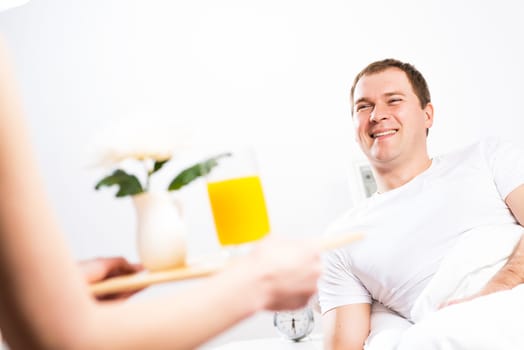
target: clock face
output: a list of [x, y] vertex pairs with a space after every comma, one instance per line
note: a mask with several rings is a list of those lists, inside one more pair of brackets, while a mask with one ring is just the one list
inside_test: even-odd
[[297, 341], [309, 335], [313, 329], [314, 323], [313, 311], [309, 308], [305, 308], [297, 310], [280, 312], [274, 313], [274, 325], [282, 335], [289, 339]]

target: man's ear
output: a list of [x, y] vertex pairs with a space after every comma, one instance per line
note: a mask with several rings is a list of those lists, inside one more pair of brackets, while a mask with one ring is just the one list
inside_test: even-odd
[[428, 103], [423, 110], [424, 111], [425, 121], [424, 120], [425, 124], [426, 129], [432, 128], [431, 127], [433, 123], [434, 113], [434, 108], [432, 104], [430, 103]]

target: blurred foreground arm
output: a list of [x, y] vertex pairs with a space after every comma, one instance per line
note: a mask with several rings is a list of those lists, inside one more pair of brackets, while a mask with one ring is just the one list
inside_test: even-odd
[[175, 295], [156, 299], [129, 303], [97, 303], [89, 293], [86, 282], [68, 250], [46, 198], [30, 147], [29, 140], [22, 118], [21, 107], [14, 90], [14, 83], [7, 65], [4, 46], [0, 39], [0, 194], [0, 280], [4, 282], [0, 291], [0, 328], [11, 349], [192, 349], [231, 326], [260, 310], [292, 309], [303, 305], [316, 290], [316, 281], [320, 272], [319, 249], [308, 243], [270, 240], [262, 243], [252, 254], [241, 259], [225, 271]]

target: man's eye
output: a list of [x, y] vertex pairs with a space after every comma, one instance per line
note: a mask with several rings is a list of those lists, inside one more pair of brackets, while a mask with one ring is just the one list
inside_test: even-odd
[[357, 112], [359, 112], [370, 107], [370, 105], [364, 104], [362, 105], [358, 105], [356, 109]]
[[387, 102], [392, 103], [396, 103], [401, 101], [401, 99], [399, 98], [392, 98]]

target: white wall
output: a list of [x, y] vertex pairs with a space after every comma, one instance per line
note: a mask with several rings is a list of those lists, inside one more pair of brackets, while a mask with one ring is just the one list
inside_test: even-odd
[[[135, 260], [133, 207], [129, 199], [115, 200], [109, 191], [95, 192], [92, 187], [102, 173], [87, 167], [86, 149], [96, 133], [109, 121], [139, 114], [173, 119], [196, 127], [198, 134], [220, 139], [249, 140], [257, 149], [273, 230], [295, 236], [317, 235], [326, 225], [352, 203], [348, 180], [352, 160], [362, 158], [353, 142], [347, 96], [354, 75], [369, 62], [391, 56], [414, 63], [427, 78], [436, 108], [435, 124], [429, 136], [430, 150], [433, 154], [447, 151], [486, 135], [497, 135], [519, 140], [524, 117], [520, 99], [524, 94], [524, 55], [521, 34], [524, 30], [521, 19], [524, 9], [519, 1], [302, 1], [216, 1], [34, 0], [25, 6], [0, 14], [0, 31], [6, 38], [13, 54], [35, 146], [52, 201], [74, 253], [79, 259], [98, 255], [121, 254]], [[202, 182], [182, 191], [191, 232], [190, 249], [193, 254], [215, 251], [217, 244]], [[215, 341], [219, 343], [231, 338], [271, 336], [270, 315], [261, 314]], [[145, 293], [145, 298], [170, 287], [160, 287]]]

